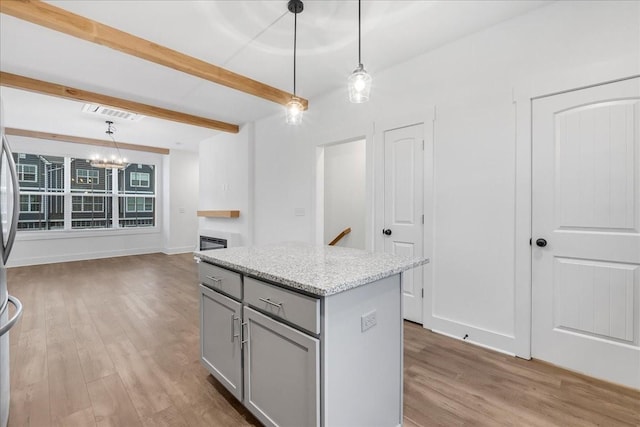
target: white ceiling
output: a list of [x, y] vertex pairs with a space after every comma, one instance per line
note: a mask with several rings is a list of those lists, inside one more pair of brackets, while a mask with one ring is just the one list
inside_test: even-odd
[[[281, 106], [192, 76], [2, 14], [0, 18], [0, 70], [237, 124], [241, 124], [281, 112]], [[50, 1], [54, 5], [287, 91], [292, 91], [293, 15], [287, 11], [287, 0], [217, 1], [170, 1], [166, 0], [90, 1]], [[460, 38], [545, 5], [550, 1], [401, 1], [363, 0], [362, 5], [362, 61], [374, 78], [379, 71]], [[357, 1], [333, 0], [306, 0], [304, 12], [298, 16], [297, 93], [309, 100], [313, 109], [313, 98], [345, 85], [346, 78], [357, 65]], [[81, 113], [82, 103], [55, 98], [2, 87], [1, 92], [5, 113], [4, 126], [104, 139], [104, 119]], [[172, 148], [196, 150], [198, 142], [213, 135], [216, 131], [146, 117], [139, 123], [117, 123], [116, 139], [124, 142]]]

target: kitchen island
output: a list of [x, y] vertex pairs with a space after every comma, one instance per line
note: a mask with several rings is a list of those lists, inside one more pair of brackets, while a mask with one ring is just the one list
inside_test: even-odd
[[339, 247], [287, 244], [278, 246], [244, 247], [194, 252], [199, 263], [201, 359], [205, 367], [264, 424], [270, 426], [338, 426], [398, 426], [402, 424], [402, 272], [429, 262], [421, 258], [408, 258]]

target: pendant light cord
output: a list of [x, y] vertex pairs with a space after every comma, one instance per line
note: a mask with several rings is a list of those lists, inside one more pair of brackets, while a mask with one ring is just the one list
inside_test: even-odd
[[296, 96], [296, 62], [297, 40], [297, 12], [294, 12], [294, 46], [293, 77], [293, 95]]
[[358, 0], [358, 48], [359, 66], [362, 66], [361, 55], [361, 0]]
[[113, 135], [117, 129], [113, 126], [113, 122], [111, 121], [106, 121], [106, 122], [108, 126], [107, 131], [104, 133], [108, 134], [112, 141], [116, 149], [118, 156], [119, 159], [123, 159], [122, 158], [119, 147]]

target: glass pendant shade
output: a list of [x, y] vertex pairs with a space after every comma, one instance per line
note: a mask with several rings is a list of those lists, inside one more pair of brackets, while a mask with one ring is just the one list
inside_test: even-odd
[[355, 71], [351, 74], [348, 80], [348, 89], [350, 102], [355, 103], [361, 103], [369, 101], [372, 81], [371, 77], [364, 68], [361, 63]]
[[286, 105], [286, 123], [292, 125], [297, 125], [301, 123], [303, 114], [304, 108], [298, 97], [293, 96], [290, 101]]

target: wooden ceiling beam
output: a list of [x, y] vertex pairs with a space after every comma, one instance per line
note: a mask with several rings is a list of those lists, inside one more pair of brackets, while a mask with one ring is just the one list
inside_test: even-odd
[[[28, 137], [40, 139], [68, 142], [89, 145], [105, 147], [114, 147], [113, 141], [88, 138], [44, 132], [13, 128], [5, 128], [5, 134], [8, 135]], [[166, 155], [170, 153], [170, 149], [118, 142], [117, 141], [117, 146], [121, 149], [155, 153]]]
[[[292, 94], [182, 53], [73, 13], [66, 10], [41, 1], [19, 0], [2, 0], [0, 4], [0, 12], [57, 31], [116, 50], [158, 64], [258, 97], [280, 104], [285, 105], [291, 98]], [[308, 107], [307, 99], [301, 99], [304, 109]]]
[[239, 133], [239, 125], [228, 123], [165, 109], [158, 107], [96, 93], [30, 78], [0, 71], [0, 85], [13, 88], [79, 101], [94, 103], [117, 108], [144, 115], [206, 128], [232, 133]]

